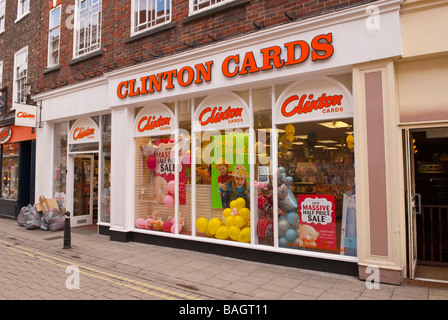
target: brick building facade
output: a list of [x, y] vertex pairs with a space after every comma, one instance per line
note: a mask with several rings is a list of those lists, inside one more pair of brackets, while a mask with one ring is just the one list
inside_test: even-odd
[[[4, 29], [0, 34], [0, 61], [3, 62], [3, 73], [2, 82], [3, 92], [7, 95], [6, 108], [1, 114], [1, 118], [7, 116], [13, 108], [13, 101], [17, 103], [17, 100], [14, 83], [14, 66], [15, 56], [17, 52], [24, 48], [28, 47], [27, 76], [26, 82], [32, 84], [30, 89], [29, 96], [38, 91], [38, 83], [42, 73], [39, 67], [39, 58], [41, 54], [40, 41], [41, 35], [39, 29], [35, 27], [40, 25], [41, 11], [41, 1], [31, 1], [25, 14], [21, 15], [18, 10], [18, 1], [3, 1], [5, 7], [4, 25]], [[30, 96], [27, 102], [32, 103]]]
[[[47, 52], [48, 42], [47, 37], [40, 37], [39, 69], [41, 70], [41, 77], [38, 87], [40, 92], [46, 91], [97, 77], [113, 70], [165, 57], [203, 46], [211, 46], [221, 41], [256, 32], [261, 29], [265, 29], [341, 10], [358, 5], [373, 2], [372, 0], [289, 1], [241, 0], [234, 0], [194, 15], [189, 14], [189, 1], [181, 0], [171, 0], [171, 22], [131, 36], [131, 13], [132, 1], [123, 1], [111, 0], [102, 2], [101, 50], [93, 54], [78, 58], [73, 58], [75, 0], [62, 2], [60, 54], [60, 63], [57, 67], [47, 68]], [[43, 1], [41, 28], [41, 34], [48, 34], [49, 11], [56, 6], [60, 5], [61, 1]]]

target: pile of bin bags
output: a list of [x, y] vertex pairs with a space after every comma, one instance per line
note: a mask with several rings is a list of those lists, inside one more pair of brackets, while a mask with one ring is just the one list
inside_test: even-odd
[[64, 226], [65, 217], [58, 208], [50, 208], [44, 213], [40, 212], [33, 206], [30, 204], [27, 206], [22, 208], [19, 213], [18, 218], [18, 224], [24, 227], [29, 230], [38, 229], [54, 231], [63, 230]]

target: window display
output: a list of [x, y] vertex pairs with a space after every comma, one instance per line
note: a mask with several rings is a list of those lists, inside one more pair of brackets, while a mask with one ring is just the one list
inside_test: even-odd
[[63, 122], [54, 125], [54, 172], [53, 181], [54, 179], [53, 188], [54, 198], [60, 201], [60, 206], [65, 208], [66, 189], [67, 167], [67, 138], [68, 122]]
[[247, 243], [251, 242], [251, 218], [250, 159], [250, 136], [247, 129], [252, 122], [246, 101], [235, 93], [222, 93], [204, 98], [196, 110], [194, 116], [196, 120], [194, 124], [196, 151], [195, 155], [196, 161], [196, 218], [196, 235], [204, 237]]
[[[135, 131], [135, 166], [136, 170], [135, 183], [136, 200], [135, 205], [135, 228], [172, 233], [183, 233], [184, 220], [181, 212], [187, 212], [187, 202], [186, 181], [187, 177], [185, 168], [189, 166], [189, 155], [190, 149], [188, 137], [182, 134], [179, 135], [179, 143], [175, 144], [177, 126], [174, 122], [174, 115], [171, 109], [164, 105], [155, 105], [138, 110]], [[175, 210], [177, 200], [179, 208], [178, 215]], [[177, 158], [182, 160], [185, 156], [185, 160], [176, 164]], [[177, 151], [180, 157], [175, 157]]]
[[353, 107], [349, 91], [333, 79], [323, 78], [318, 80], [305, 81], [232, 92], [225, 92], [166, 105], [159, 104], [136, 109], [135, 134], [135, 228], [141, 230], [164, 231], [169, 233], [187, 235], [239, 245], [248, 244], [266, 246], [291, 252], [305, 251], [356, 256], [356, 224]]
[[19, 168], [19, 143], [10, 143], [2, 146], [2, 198], [18, 200]]

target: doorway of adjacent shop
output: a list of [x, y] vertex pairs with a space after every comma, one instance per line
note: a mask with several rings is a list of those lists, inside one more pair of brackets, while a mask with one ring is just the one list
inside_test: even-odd
[[69, 191], [73, 194], [71, 213], [71, 226], [76, 227], [90, 225], [96, 225], [98, 217], [98, 153], [81, 153], [79, 154], [74, 154], [70, 156], [72, 179], [68, 180], [74, 182], [71, 184], [72, 190]]
[[408, 242], [408, 278], [415, 279], [448, 283], [448, 126], [439, 128], [407, 129], [403, 132], [405, 137], [406, 171], [407, 210]]

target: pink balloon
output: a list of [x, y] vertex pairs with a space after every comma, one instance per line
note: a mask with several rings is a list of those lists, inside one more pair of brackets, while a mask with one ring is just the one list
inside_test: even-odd
[[191, 154], [185, 154], [182, 159], [182, 163], [188, 167], [192, 166], [191, 165]]
[[162, 227], [162, 228], [164, 232], [170, 232], [173, 225], [170, 221], [165, 221]]
[[174, 198], [170, 195], [166, 195], [164, 198], [164, 203], [168, 208], [172, 208], [174, 204]]
[[150, 170], [154, 170], [156, 167], [157, 161], [155, 156], [149, 156], [147, 160], [147, 165]]
[[[171, 233], [175, 233], [175, 226], [174, 223], [171, 227]], [[181, 224], [180, 226], [179, 224], [179, 234], [181, 232], [182, 228]]]
[[175, 191], [175, 182], [176, 181], [172, 180], [168, 182], [168, 192], [172, 195], [174, 195]]

